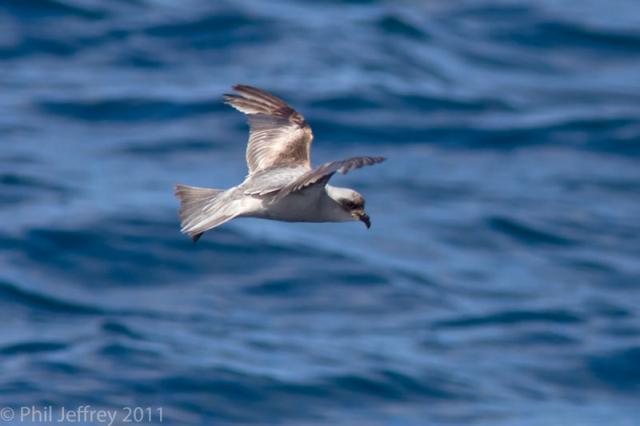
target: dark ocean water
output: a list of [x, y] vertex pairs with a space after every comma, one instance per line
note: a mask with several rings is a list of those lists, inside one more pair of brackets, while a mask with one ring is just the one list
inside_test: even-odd
[[[502, 425], [640, 425], [640, 2], [629, 1], [337, 1], [1, 0], [0, 13], [0, 406], [14, 409], [15, 419], [0, 419], [0, 424], [37, 424], [18, 417], [20, 407], [163, 408], [163, 424]], [[249, 83], [276, 92], [303, 113], [315, 131], [315, 163], [356, 155], [384, 155], [389, 162], [334, 178], [333, 184], [354, 187], [365, 195], [373, 226], [368, 232], [361, 224], [296, 224], [240, 219], [209, 233], [196, 245], [179, 233], [174, 183], [227, 188], [243, 180], [246, 131], [243, 116], [220, 102], [233, 83]]]

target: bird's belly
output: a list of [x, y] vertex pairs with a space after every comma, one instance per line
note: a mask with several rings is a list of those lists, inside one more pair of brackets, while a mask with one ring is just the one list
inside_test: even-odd
[[275, 203], [265, 203], [264, 217], [269, 219], [276, 220], [294, 222], [322, 222], [327, 220], [324, 216], [324, 212], [319, 195], [308, 193], [297, 193], [291, 194]]

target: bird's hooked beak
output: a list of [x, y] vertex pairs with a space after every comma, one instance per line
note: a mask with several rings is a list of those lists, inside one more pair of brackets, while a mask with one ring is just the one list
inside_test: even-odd
[[370, 217], [363, 211], [365, 210], [358, 210], [353, 212], [353, 216], [358, 220], [364, 223], [367, 228], [367, 229], [371, 227], [371, 222]]

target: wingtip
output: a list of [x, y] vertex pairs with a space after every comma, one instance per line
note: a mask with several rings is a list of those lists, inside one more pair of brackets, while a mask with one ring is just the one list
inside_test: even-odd
[[232, 101], [240, 96], [237, 95], [228, 93], [224, 93], [226, 94], [223, 94], [223, 99], [225, 104], [231, 105]]
[[181, 198], [182, 193], [184, 188], [184, 185], [180, 184], [175, 184], [174, 187], [174, 194], [177, 198]]
[[233, 90], [236, 91], [240, 92], [248, 90], [261, 90], [256, 87], [251, 85], [245, 84], [234, 84], [232, 87]]
[[231, 87], [235, 90], [250, 89], [263, 90], [258, 88], [258, 87], [251, 84], [240, 83], [236, 83]]
[[[224, 101], [228, 104], [234, 99], [240, 98], [241, 96], [237, 94], [233, 93], [224, 93], [223, 96]], [[253, 88], [252, 86], [243, 84], [235, 84], [231, 86], [232, 90], [242, 93], [243, 90], [249, 88], [249, 89]]]

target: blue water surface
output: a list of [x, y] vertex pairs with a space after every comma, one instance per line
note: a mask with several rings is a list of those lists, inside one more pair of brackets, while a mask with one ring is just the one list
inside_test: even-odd
[[[589, 1], [550, 0], [412, 1], [1, 0], [0, 11], [0, 407], [159, 407], [165, 414], [145, 424], [424, 425], [639, 425], [640, 419], [640, 4], [635, 0]], [[365, 195], [373, 227], [368, 231], [360, 224], [293, 224], [241, 218], [205, 235], [197, 245], [179, 233], [174, 183], [229, 188], [245, 177], [246, 118], [222, 103], [221, 97], [235, 82], [255, 85], [279, 94], [304, 114], [314, 130], [313, 158], [316, 164], [355, 155], [383, 155], [387, 163], [333, 178], [332, 184], [353, 187]], [[29, 424], [17, 417], [4, 424]]]

